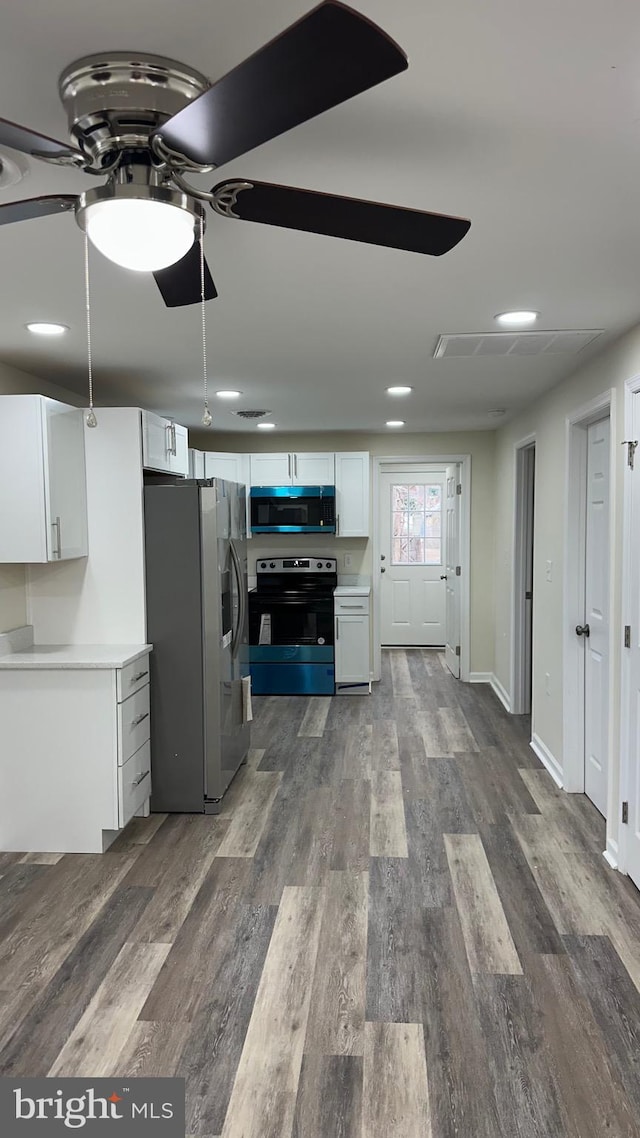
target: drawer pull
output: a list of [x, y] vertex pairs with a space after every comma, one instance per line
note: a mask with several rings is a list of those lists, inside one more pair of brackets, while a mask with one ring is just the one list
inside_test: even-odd
[[135, 728], [141, 723], [149, 716], [149, 711], [141, 714], [133, 720], [132, 719], [131, 728]]
[[363, 609], [365, 605], [361, 604], [349, 604], [341, 603], [340, 606], [341, 609]]
[[131, 683], [135, 683], [137, 682], [149, 674], [147, 669], [147, 671], [143, 671], [138, 673], [131, 678]]
[[144, 780], [146, 778], [150, 776], [150, 770], [147, 771], [139, 775], [137, 779], [133, 780], [132, 784], [133, 788], [139, 786]]

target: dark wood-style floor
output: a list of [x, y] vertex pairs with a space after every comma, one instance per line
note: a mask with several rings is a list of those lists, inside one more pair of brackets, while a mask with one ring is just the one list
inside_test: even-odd
[[181, 1075], [186, 1081], [188, 1134], [240, 1138], [620, 1138], [640, 1135], [640, 903], [633, 885], [603, 862], [604, 825], [587, 798], [560, 793], [529, 748], [524, 723], [507, 716], [489, 689], [453, 681], [435, 652], [385, 652], [383, 681], [369, 698], [268, 698], [257, 701], [250, 762], [236, 778], [219, 817], [160, 815], [134, 822], [105, 856], [0, 855], [0, 1071], [6, 1075]]

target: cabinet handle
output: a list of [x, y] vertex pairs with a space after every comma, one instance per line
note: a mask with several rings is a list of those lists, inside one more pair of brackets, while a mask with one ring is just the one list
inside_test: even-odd
[[61, 560], [61, 521], [58, 515], [52, 524], [52, 528], [56, 531], [56, 547], [52, 552], [54, 557]]
[[174, 456], [177, 456], [177, 436], [176, 425], [174, 422], [172, 425], [172, 432], [173, 448], [172, 452]]
[[294, 454], [293, 458], [294, 464], [294, 476], [297, 480], [298, 475], [298, 471], [297, 454]]
[[361, 604], [347, 604], [343, 603], [339, 606], [343, 609], [363, 609], [365, 605]]
[[149, 716], [149, 712], [145, 712], [137, 717], [132, 721], [131, 726], [133, 728], [137, 726], [145, 720]]
[[133, 676], [131, 680], [131, 684], [137, 682], [149, 674], [148, 671], [142, 671]]
[[338, 513], [336, 516], [336, 536], [339, 536], [340, 528], [340, 516]]
[[150, 770], [147, 771], [138, 776], [138, 778], [133, 780], [132, 787], [136, 787], [140, 785], [144, 780], [146, 778], [150, 776]]
[[339, 640], [339, 626], [340, 628], [339, 622], [339, 618], [336, 618], [336, 640]]
[[291, 482], [292, 479], [292, 473], [291, 454], [288, 454], [288, 477]]

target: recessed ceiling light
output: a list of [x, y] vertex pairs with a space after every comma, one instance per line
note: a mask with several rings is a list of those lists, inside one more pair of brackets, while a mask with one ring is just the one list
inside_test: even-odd
[[394, 396], [403, 396], [407, 395], [411, 393], [413, 389], [411, 386], [391, 386], [386, 389], [387, 394]]
[[487, 411], [487, 415], [494, 418], [503, 417], [506, 413], [506, 409], [502, 408], [497, 408], [495, 409], [491, 409]]
[[405, 422], [400, 420], [391, 420], [386, 422], [386, 426], [390, 428], [397, 428], [405, 426]]
[[276, 424], [272, 422], [262, 422], [257, 424], [258, 429], [266, 430], [275, 429]]
[[235, 390], [220, 390], [216, 392], [218, 398], [231, 400], [241, 397], [242, 392]]
[[538, 318], [539, 314], [535, 311], [523, 310], [518, 311], [512, 311], [501, 313], [496, 315], [495, 320], [504, 327], [525, 327], [534, 324]]
[[68, 326], [59, 323], [45, 322], [28, 322], [25, 327], [31, 332], [40, 335], [55, 336], [63, 334], [68, 330]]

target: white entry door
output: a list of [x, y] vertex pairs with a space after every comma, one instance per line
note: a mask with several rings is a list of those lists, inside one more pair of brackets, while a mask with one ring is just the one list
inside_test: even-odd
[[445, 472], [425, 468], [381, 474], [380, 486], [381, 618], [381, 644], [392, 646], [441, 646], [445, 644], [445, 537], [443, 523], [445, 487]]
[[457, 466], [451, 466], [446, 468], [446, 523], [445, 527], [446, 573], [445, 661], [452, 674], [458, 679], [460, 674], [460, 577], [461, 573], [460, 556], [460, 496], [458, 492], [459, 480], [459, 471]]
[[[626, 871], [640, 889], [640, 457], [640, 446], [635, 451], [633, 471], [629, 476], [632, 480], [631, 493], [631, 510], [625, 534], [625, 541], [629, 554], [627, 566], [629, 585], [629, 607], [624, 619], [630, 621], [629, 650], [625, 650], [627, 675], [624, 687], [626, 694], [622, 728], [628, 751], [629, 766], [627, 791], [628, 826], [626, 836]], [[640, 393], [633, 395], [633, 420], [625, 432], [625, 437], [632, 440], [639, 439], [640, 419]]]
[[587, 481], [585, 575], [585, 622], [582, 633], [585, 645], [585, 792], [604, 817], [607, 812], [608, 757], [609, 591], [610, 524], [609, 505], [610, 420], [606, 418], [587, 427]]

